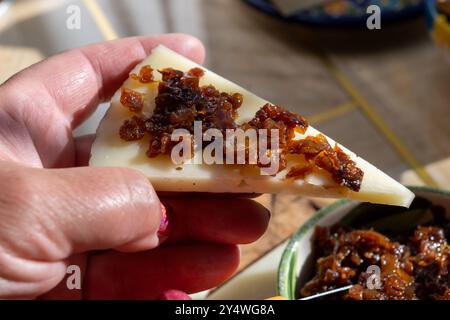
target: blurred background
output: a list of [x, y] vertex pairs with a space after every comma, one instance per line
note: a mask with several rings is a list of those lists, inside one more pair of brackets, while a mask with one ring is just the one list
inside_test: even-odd
[[[207, 50], [207, 67], [269, 100], [286, 107], [309, 118], [311, 124], [337, 140], [402, 182], [450, 188], [450, 50], [445, 44], [450, 38], [445, 18], [445, 0], [441, 0], [444, 10], [436, 11], [434, 1], [387, 1], [252, 0], [0, 0], [0, 83], [27, 66], [63, 50], [121, 37], [172, 32], [190, 33], [203, 41]], [[243, 247], [242, 267], [287, 237], [311, 214], [329, 201], [289, 195], [265, 195], [257, 199], [272, 210], [273, 220], [268, 232], [258, 243]], [[371, 4], [377, 4], [381, 9], [381, 29], [368, 29], [366, 8]], [[95, 132], [98, 122], [107, 106], [102, 104], [95, 115], [75, 131], [77, 135]]]

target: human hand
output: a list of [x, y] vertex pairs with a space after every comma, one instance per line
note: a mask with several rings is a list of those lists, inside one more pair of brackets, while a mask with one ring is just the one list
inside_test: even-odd
[[[0, 298], [142, 298], [154, 298], [167, 289], [180, 289], [187, 292], [196, 292], [218, 285], [232, 274], [238, 266], [239, 252], [236, 244], [253, 242], [265, 231], [270, 215], [264, 207], [249, 199], [224, 196], [167, 196], [159, 198], [146, 177], [138, 172], [125, 168], [86, 168], [93, 137], [72, 138], [72, 131], [103, 101], [107, 101], [126, 78], [133, 66], [146, 57], [154, 45], [163, 44], [199, 63], [203, 62], [204, 50], [199, 40], [188, 36], [175, 34], [149, 37], [130, 38], [94, 45], [65, 52], [43, 61], [19, 73], [0, 86]], [[82, 272], [82, 290], [68, 290], [65, 281], [67, 265], [78, 265]]]

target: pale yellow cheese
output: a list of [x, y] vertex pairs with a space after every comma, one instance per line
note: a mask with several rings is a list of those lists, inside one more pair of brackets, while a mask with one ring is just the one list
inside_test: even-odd
[[[127, 142], [120, 139], [118, 132], [124, 120], [130, 117], [130, 112], [120, 104], [120, 89], [111, 100], [111, 105], [97, 131], [97, 136], [92, 148], [90, 166], [106, 166], [129, 167], [139, 170], [148, 176], [156, 191], [234, 193], [298, 193], [311, 196], [340, 198], [345, 197], [362, 201], [405, 206], [409, 206], [414, 196], [411, 191], [366, 161], [345, 148], [339, 145], [363, 171], [364, 175], [360, 191], [355, 192], [336, 184], [326, 173], [316, 172], [309, 174], [303, 179], [285, 179], [287, 168], [274, 176], [261, 175], [258, 170], [251, 169], [249, 165], [235, 165], [231, 167], [222, 165], [190, 164], [175, 165], [168, 156], [160, 156], [150, 159], [144, 154], [148, 148], [148, 139], [132, 142]], [[267, 101], [210, 71], [202, 67], [206, 74], [201, 78], [200, 85], [213, 84], [219, 91], [231, 93], [237, 92], [244, 95], [243, 105], [238, 109], [239, 115], [236, 121], [240, 123], [250, 120], [254, 115]], [[149, 65], [155, 70], [170, 67], [184, 71], [200, 66], [163, 46], [155, 47], [151, 54], [131, 72], [137, 73], [143, 65]], [[146, 94], [144, 112], [151, 115], [154, 105], [154, 99], [157, 93], [157, 86], [153, 84], [141, 84], [135, 80], [129, 79], [122, 86], [136, 90]], [[320, 132], [310, 126], [304, 135], [315, 135]], [[154, 70], [155, 80], [160, 80], [160, 74]], [[336, 142], [327, 137], [332, 146]], [[290, 161], [289, 166], [296, 164]]]

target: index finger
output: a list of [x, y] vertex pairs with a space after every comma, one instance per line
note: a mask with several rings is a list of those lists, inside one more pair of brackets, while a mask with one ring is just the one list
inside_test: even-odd
[[162, 35], [126, 38], [92, 45], [64, 52], [36, 64], [18, 74], [8, 81], [5, 86], [15, 85], [21, 94], [33, 97], [49, 96], [72, 123], [72, 127], [76, 127], [99, 103], [108, 99], [127, 77], [130, 70], [138, 63], [144, 59], [155, 46], [162, 44], [200, 64], [203, 62], [205, 53], [202, 43], [197, 39], [191, 36], [182, 34], [168, 34]]

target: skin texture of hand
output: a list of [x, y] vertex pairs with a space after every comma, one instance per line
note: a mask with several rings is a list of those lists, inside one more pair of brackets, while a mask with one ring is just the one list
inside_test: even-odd
[[[100, 102], [107, 101], [126, 78], [132, 67], [146, 57], [153, 47], [161, 43], [201, 64], [204, 58], [204, 46], [196, 39], [185, 35], [173, 34], [157, 36], [128, 38], [68, 51], [49, 58], [19, 73], [0, 86], [0, 298], [85, 299], [135, 298], [144, 299], [156, 298], [167, 289], [179, 289], [189, 293], [203, 290], [217, 285], [226, 279], [236, 270], [239, 260], [238, 244], [252, 242], [261, 236], [267, 227], [269, 214], [265, 208], [250, 199], [227, 196], [195, 195], [169, 195], [158, 197], [148, 180], [138, 172], [124, 168], [86, 168], [93, 137], [72, 138], [72, 130], [91, 114]], [[68, 290], [65, 280], [67, 265], [79, 265], [83, 273], [81, 290]], [[168, 219], [167, 229], [164, 224], [166, 215]]]

